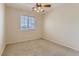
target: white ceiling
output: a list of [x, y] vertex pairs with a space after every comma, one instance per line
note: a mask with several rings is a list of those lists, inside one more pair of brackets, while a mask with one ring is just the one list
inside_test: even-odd
[[[32, 11], [32, 7], [36, 6], [35, 5], [35, 3], [7, 3], [6, 6], [16, 7], [17, 8], [26, 9], [30, 11]], [[51, 8], [45, 8], [45, 12], [49, 12], [50, 11], [56, 6], [62, 5], [60, 4], [55, 4], [49, 3], [51, 4]]]
[[[6, 3], [6, 6], [9, 6], [19, 8], [27, 10], [32, 11], [32, 7], [36, 6], [35, 5], [35, 3]], [[73, 3], [49, 3], [51, 4], [51, 8], [45, 8], [46, 13], [50, 12], [50, 11], [56, 7], [63, 6], [75, 6], [73, 5], [78, 6], [79, 6], [79, 4], [75, 3], [77, 4]]]

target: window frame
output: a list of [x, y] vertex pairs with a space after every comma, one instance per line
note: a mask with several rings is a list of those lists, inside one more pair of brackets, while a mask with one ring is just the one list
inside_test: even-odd
[[[34, 16], [31, 16], [24, 15], [20, 16], [20, 29], [22, 31], [33, 30], [37, 29], [36, 28], [36, 21]], [[21, 17], [24, 17], [23, 21], [24, 19], [25, 21], [25, 17], [28, 17], [27, 22], [27, 28], [23, 29], [21, 25], [22, 25], [22, 18]], [[30, 26], [33, 26], [35, 28], [30, 28], [29, 23], [30, 25], [29, 19], [30, 21], [29, 17], [32, 17], [34, 20], [34, 24]], [[32, 22], [32, 21], [31, 20], [31, 22]]]

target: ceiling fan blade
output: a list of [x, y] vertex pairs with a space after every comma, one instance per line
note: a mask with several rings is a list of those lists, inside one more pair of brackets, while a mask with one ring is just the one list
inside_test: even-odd
[[39, 7], [51, 7], [51, 5], [50, 4], [46, 4], [36, 3], [36, 6]]
[[51, 7], [51, 5], [43, 5], [43, 7]]

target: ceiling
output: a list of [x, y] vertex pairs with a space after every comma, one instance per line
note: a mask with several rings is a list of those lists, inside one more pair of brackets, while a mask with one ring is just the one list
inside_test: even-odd
[[[26, 9], [30, 11], [32, 11], [32, 7], [36, 6], [35, 5], [35, 3], [7, 3], [6, 6], [16, 7], [17, 8]], [[62, 4], [55, 4], [49, 3], [51, 4], [51, 8], [43, 8], [45, 9], [45, 13], [51, 12], [50, 11], [54, 8], [56, 7], [54, 6], [58, 6]]]
[[[6, 6], [9, 6], [19, 8], [27, 10], [32, 11], [32, 7], [36, 6], [35, 5], [35, 3], [6, 3]], [[55, 8], [61, 6], [79, 6], [79, 4], [78, 3], [74, 4], [76, 3], [48, 3], [51, 4], [51, 8], [43, 8], [45, 9], [45, 13], [47, 13], [54, 9]]]

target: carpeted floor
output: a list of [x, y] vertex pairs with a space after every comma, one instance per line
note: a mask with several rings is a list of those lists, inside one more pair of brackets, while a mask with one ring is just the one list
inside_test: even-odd
[[19, 43], [11, 44], [7, 45], [3, 53], [3, 56], [78, 56], [79, 54], [79, 52], [71, 49], [57, 44], [43, 39], [38, 39], [36, 40], [28, 41]]

